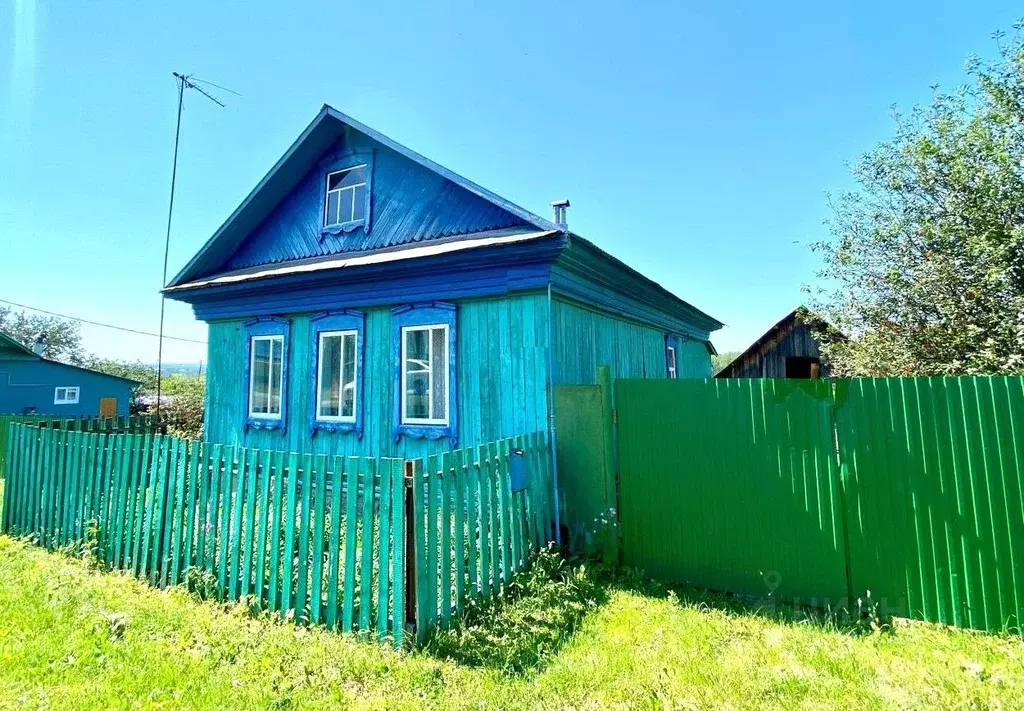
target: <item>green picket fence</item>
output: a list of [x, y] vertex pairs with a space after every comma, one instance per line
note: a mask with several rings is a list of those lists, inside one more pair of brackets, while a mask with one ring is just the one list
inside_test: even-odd
[[[441, 534], [443, 540], [472, 556], [473, 577], [462, 586], [428, 575], [430, 561], [435, 560], [437, 527], [426, 526], [425, 510], [438, 511], [437, 476], [425, 460], [307, 455], [181, 440], [163, 435], [110, 434], [46, 429], [20, 424], [12, 425], [2, 523], [4, 533], [34, 537], [46, 547], [84, 546], [110, 567], [127, 570], [159, 587], [184, 583], [224, 600], [243, 600], [302, 622], [402, 643], [411, 623], [422, 638], [439, 623], [421, 602], [454, 599], [456, 610], [469, 596], [495, 594], [524, 563], [526, 554], [550, 539], [547, 484], [550, 456], [546, 436], [506, 439], [476, 450], [457, 450], [441, 457], [446, 462], [462, 462], [467, 488], [449, 487], [452, 495], [439, 505], [467, 525]], [[508, 453], [519, 446], [532, 463], [529, 493], [510, 494]], [[497, 567], [483, 560], [500, 549]], [[440, 618], [450, 620], [450, 608]]]
[[[513, 576], [527, 565], [530, 555], [553, 539], [551, 485], [551, 454], [546, 431], [446, 453], [411, 463], [416, 485], [411, 494], [415, 523], [416, 552], [415, 567], [416, 589], [415, 606], [421, 634], [438, 627], [447, 628], [462, 610], [466, 599], [502, 594]], [[528, 476], [523, 488], [513, 490], [512, 471], [516, 457]]]
[[36, 426], [77, 431], [106, 432], [156, 432], [164, 420], [152, 415], [123, 416], [112, 418], [91, 417], [73, 418], [55, 418], [36, 415], [0, 415], [0, 478], [5, 473], [10, 425], [20, 423], [32, 424]]

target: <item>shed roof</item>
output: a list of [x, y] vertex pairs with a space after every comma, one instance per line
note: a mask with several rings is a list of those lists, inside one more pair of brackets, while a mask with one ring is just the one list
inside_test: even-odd
[[742, 363], [745, 359], [759, 354], [763, 348], [769, 345], [781, 334], [790, 330], [799, 322], [809, 323], [814, 322], [819, 322], [831, 329], [833, 338], [847, 339], [845, 335], [838, 331], [819, 316], [805, 307], [800, 306], [787, 314], [778, 321], [741, 353], [720, 370], [715, 376], [727, 377], [730, 370], [735, 366]]

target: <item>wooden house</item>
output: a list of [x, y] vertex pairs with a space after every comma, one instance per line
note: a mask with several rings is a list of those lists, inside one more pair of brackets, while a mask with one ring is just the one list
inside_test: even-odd
[[552, 221], [528, 212], [326, 105], [253, 191], [165, 289], [167, 297], [190, 303], [197, 317], [209, 324], [206, 436], [210, 441], [303, 452], [414, 456], [545, 429], [550, 421], [553, 384], [593, 383], [597, 365], [610, 365], [616, 377], [710, 377], [710, 333], [722, 324], [566, 228], [567, 201], [555, 202]]
[[45, 358], [41, 340], [35, 349], [29, 348], [5, 333], [0, 332], [0, 413], [17, 415], [34, 414], [69, 418], [100, 415], [107, 417], [128, 415], [132, 389], [139, 384], [135, 381], [56, 361]]
[[826, 338], [843, 338], [817, 317], [811, 315], [806, 309], [798, 308], [785, 316], [731, 362], [716, 374], [715, 378], [785, 378], [796, 379], [825, 378], [829, 376], [829, 367], [820, 350], [820, 343]]

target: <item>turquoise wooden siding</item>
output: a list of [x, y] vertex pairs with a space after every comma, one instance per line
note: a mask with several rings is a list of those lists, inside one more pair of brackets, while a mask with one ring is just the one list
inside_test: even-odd
[[[635, 322], [562, 299], [555, 299], [553, 303], [554, 379], [557, 384], [587, 384], [595, 382], [596, 368], [601, 365], [610, 366], [613, 378], [665, 378], [667, 370], [664, 330]], [[682, 341], [677, 359], [679, 378], [711, 377], [710, 355], [702, 341]]]
[[709, 351], [703, 342], [689, 340], [680, 343], [677, 358], [680, 378], [709, 378], [713, 376], [713, 367]]
[[[288, 354], [287, 425], [284, 432], [244, 430], [247, 346], [244, 320], [212, 322], [209, 329], [209, 357], [206, 438], [212, 442], [250, 447], [328, 454], [390, 456], [415, 458], [450, 450], [448, 440], [416, 440], [403, 437], [396, 443], [392, 433], [394, 372], [391, 313], [389, 308], [366, 309], [363, 393], [364, 429], [362, 440], [353, 433], [319, 432], [312, 437], [309, 422], [313, 380], [309, 314], [292, 314]], [[547, 298], [544, 292], [457, 302], [457, 369], [459, 447], [466, 447], [502, 438], [546, 429], [547, 415]]]

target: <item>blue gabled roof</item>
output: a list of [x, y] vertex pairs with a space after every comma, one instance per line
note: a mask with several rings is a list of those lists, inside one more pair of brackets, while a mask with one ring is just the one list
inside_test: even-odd
[[[190, 262], [165, 287], [170, 297], [190, 302], [194, 293], [238, 289], [242, 286], [217, 284], [216, 276], [235, 275], [263, 283], [268, 280], [250, 278], [249, 271], [263, 275], [266, 266], [314, 263], [413, 247], [419, 242], [438, 243], [478, 239], [495, 231], [526, 236], [550, 232], [564, 235], [559, 244], [563, 256], [547, 255], [555, 265], [556, 287], [571, 295], [611, 307], [610, 291], [637, 298], [646, 304], [642, 316], [649, 319], [656, 311], [670, 314], [679, 322], [692, 322], [704, 334], [723, 325], [590, 242], [518, 206], [325, 104], [313, 121]], [[416, 177], [383, 159], [382, 175], [397, 199], [378, 210], [381, 228], [367, 233], [351, 232], [341, 245], [321, 241], [319, 216], [321, 188], [311, 189], [312, 182], [321, 182], [324, 158], [338, 152], [339, 143], [349, 144], [352, 130], [363, 137], [355, 143], [373, 142], [383, 147], [407, 168], [416, 168]], [[357, 268], [345, 271], [353, 279]], [[377, 172], [376, 156], [372, 173]]]
[[[224, 265], [229, 269], [251, 265], [235, 257], [244, 242], [303, 180], [325, 152], [350, 128], [401, 155], [516, 219], [531, 229], [546, 230], [559, 229], [553, 223], [526, 210], [461, 176], [329, 106], [325, 104], [319, 113], [283, 156], [185, 267], [167, 285], [176, 286], [206, 275]], [[281, 249], [272, 260], [278, 262], [307, 256]], [[495, 227], [511, 226], [492, 219]], [[365, 244], [362, 249], [373, 249], [379, 245]]]

